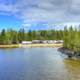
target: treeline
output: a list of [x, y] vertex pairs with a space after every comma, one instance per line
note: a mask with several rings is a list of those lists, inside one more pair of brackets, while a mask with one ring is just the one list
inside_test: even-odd
[[76, 28], [76, 27], [71, 26], [67, 28], [67, 25], [66, 27], [65, 25], [64, 30], [49, 30], [35, 31], [29, 31], [27, 34], [27, 38], [26, 36], [27, 39], [25, 40], [37, 40], [35, 39], [40, 40], [63, 40], [64, 41], [63, 46], [64, 47], [71, 50], [72, 51], [76, 52], [80, 52], [80, 27]]
[[11, 44], [17, 44], [23, 42], [21, 41], [26, 41], [39, 40], [62, 40], [64, 35], [64, 31], [60, 30], [47, 30], [33, 31], [29, 30], [27, 33], [24, 29], [20, 29], [19, 31], [10, 29], [7, 30], [3, 29], [0, 33], [0, 45]]
[[79, 28], [77, 29], [72, 27], [68, 27], [70, 28], [65, 27], [64, 30], [45, 30], [33, 31], [29, 30], [27, 33], [24, 29], [20, 29], [19, 31], [10, 29], [7, 30], [3, 29], [0, 33], [0, 45], [11, 44], [17, 44], [23, 42], [21, 41], [25, 41], [40, 40], [64, 40], [64, 45], [63, 43], [64, 47], [76, 52], [79, 51], [80, 51], [80, 29]]
[[80, 52], [80, 29], [78, 28], [73, 28], [72, 26], [68, 28], [66, 26], [64, 29], [64, 39], [63, 37], [64, 43], [64, 47], [70, 49], [72, 51], [76, 52]]

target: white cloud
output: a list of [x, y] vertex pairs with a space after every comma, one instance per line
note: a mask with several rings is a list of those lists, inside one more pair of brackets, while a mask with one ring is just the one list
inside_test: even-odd
[[0, 4], [0, 14], [4, 14], [4, 15], [8, 14], [6, 15], [12, 14], [17, 17], [23, 20], [23, 25], [27, 26], [28, 22], [30, 24], [42, 21], [50, 23], [53, 22], [53, 23], [60, 22], [64, 22], [62, 23], [67, 22], [79, 22], [80, 20], [80, 0], [66, 0], [68, 1], [64, 0], [33, 0], [35, 1], [31, 0], [17, 0], [15, 4], [9, 4], [11, 3], [7, 4], [3, 3], [5, 2], [1, 3]]
[[17, 11], [18, 13], [18, 10], [15, 5], [10, 5], [12, 4], [8, 5], [4, 4], [0, 4], [0, 11], [9, 12], [10, 13], [14, 13], [14, 15]]

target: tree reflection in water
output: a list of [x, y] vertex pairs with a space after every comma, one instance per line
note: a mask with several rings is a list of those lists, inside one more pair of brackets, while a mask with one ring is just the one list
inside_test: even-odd
[[69, 59], [65, 59], [64, 62], [65, 66], [69, 73], [71, 79], [69, 80], [80, 80], [80, 60]]

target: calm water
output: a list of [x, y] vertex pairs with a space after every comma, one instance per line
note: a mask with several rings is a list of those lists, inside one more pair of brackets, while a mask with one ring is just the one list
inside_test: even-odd
[[56, 48], [17, 48], [15, 49], [0, 49], [0, 80], [80, 80], [80, 61], [76, 60], [70, 60], [66, 58], [64, 60], [64, 56], [59, 52], [58, 52]]

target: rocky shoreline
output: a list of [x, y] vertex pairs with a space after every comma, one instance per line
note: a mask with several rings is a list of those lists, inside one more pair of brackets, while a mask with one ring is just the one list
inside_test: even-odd
[[73, 57], [77, 58], [80, 57], [80, 53], [79, 52], [75, 52], [63, 47], [62, 47], [57, 50], [63, 54], [67, 55], [69, 59], [70, 58], [74, 58]]

